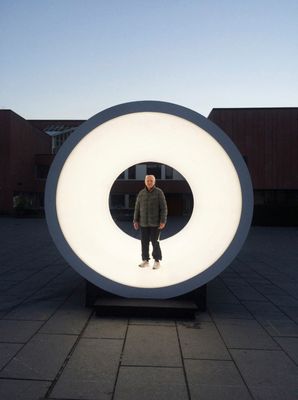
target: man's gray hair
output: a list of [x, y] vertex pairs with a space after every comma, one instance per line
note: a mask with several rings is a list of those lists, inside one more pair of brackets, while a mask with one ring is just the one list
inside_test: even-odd
[[146, 175], [145, 177], [145, 181], [147, 177], [151, 177], [155, 180], [153, 181], [156, 181], [156, 179], [154, 175]]

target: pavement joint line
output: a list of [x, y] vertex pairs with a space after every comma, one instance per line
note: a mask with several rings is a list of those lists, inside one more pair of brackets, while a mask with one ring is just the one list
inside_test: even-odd
[[248, 392], [252, 399], [255, 399], [249, 387], [242, 374], [240, 369], [234, 359], [231, 352], [226, 343], [213, 317], [210, 314], [210, 317], [214, 324], [215, 328], [217, 331], [226, 348], [226, 349], [230, 356], [231, 360], [228, 360], [233, 362], [235, 367], [237, 370], [244, 384], [248, 391]]
[[[265, 303], [265, 301], [247, 300], [242, 300], [235, 294], [225, 282], [226, 281], [222, 280], [227, 289], [231, 291], [233, 295], [237, 298], [242, 306], [252, 315], [253, 319], [257, 321], [264, 330], [272, 337], [262, 325], [254, 315], [246, 306], [243, 302], [260, 302]], [[290, 319], [293, 322], [297, 325], [296, 321], [295, 321], [280, 308], [279, 305], [275, 304], [269, 297], [262, 293], [259, 289], [255, 288], [252, 284], [248, 283], [248, 287], [249, 286], [264, 297], [267, 299], [266, 303], [270, 304], [277, 308], [280, 312]], [[236, 271], [233, 272], [237, 273], [238, 275], [240, 274]], [[293, 296], [289, 295], [289, 296], [294, 298], [295, 299]], [[271, 282], [271, 283], [275, 286], [273, 282]]]
[[[281, 351], [286, 354], [289, 359], [297, 366], [298, 362], [293, 358], [291, 354], [289, 354], [286, 350], [282, 348], [281, 344], [275, 339], [278, 338], [293, 338], [298, 337], [298, 336], [281, 336], [271, 335], [262, 325], [253, 314], [246, 306], [243, 302], [244, 301], [239, 300], [241, 305], [251, 314], [255, 321], [257, 321], [260, 325], [272, 339], [275, 342], [279, 349], [264, 349], [262, 350], [265, 351]], [[291, 321], [297, 324], [285, 311], [272, 302], [272, 300], [265, 295], [264, 295], [259, 291], [251, 285], [253, 289], [257, 291], [261, 294], [267, 299], [266, 304], [270, 304], [277, 308], [277, 309]], [[256, 273], [261, 277], [266, 279], [270, 283], [279, 288], [277, 285], [265, 276], [257, 271], [257, 270], [253, 268], [246, 262], [237, 257], [238, 261], [247, 268], [255, 272]], [[231, 267], [234, 273], [241, 277], [239, 273], [235, 268]], [[256, 351], [263, 349], [261, 349], [252, 349]], [[245, 350], [250, 350], [248, 349], [242, 349]], [[226, 285], [225, 281], [223, 283]]]
[[190, 357], [184, 357], [184, 360], [191, 360], [195, 361], [199, 360], [206, 361], [218, 361], [223, 362], [223, 361], [228, 363], [232, 361], [233, 363], [233, 360], [230, 360], [218, 358], [213, 358], [197, 357], [198, 358]]
[[114, 400], [115, 393], [117, 384], [120, 371], [122, 364], [122, 359], [124, 354], [125, 344], [126, 346], [127, 335], [129, 327], [129, 321], [127, 321], [127, 323], [124, 337], [121, 351], [117, 370], [115, 380], [112, 391], [112, 395], [111, 400]]
[[53, 390], [56, 384], [63, 372], [75, 350], [81, 338], [94, 313], [94, 310], [92, 310], [79, 335], [77, 335], [77, 338], [70, 350], [64, 361], [61, 366], [58, 372], [53, 380], [44, 397], [46, 399], [49, 397]]
[[[295, 278], [297, 277], [294, 277], [286, 272], [285, 272], [281, 270], [277, 267], [273, 266], [266, 261], [262, 260], [263, 259], [258, 259], [258, 257], [256, 257], [256, 260], [261, 263], [268, 267], [275, 269], [273, 270], [281, 274], [286, 275], [290, 282], [291, 281], [295, 280], [295, 283], [298, 283], [298, 279]], [[265, 276], [263, 274], [259, 273], [261, 276]], [[281, 262], [283, 262], [283, 260], [278, 260]], [[266, 277], [266, 279], [270, 280], [270, 279]], [[246, 263], [245, 260], [244, 262]]]
[[[78, 398], [64, 398], [58, 397], [60, 398], [54, 397], [56, 398], [52, 397], [48, 398], [43, 397], [43, 398], [38, 399], [41, 400], [78, 400]], [[80, 397], [80, 400], [90, 400], [90, 398], [84, 398]]]
[[45, 332], [38, 332], [40, 331], [36, 332], [36, 334], [48, 336], [53, 336], [57, 335], [62, 336], [76, 336], [74, 337], [78, 336], [78, 334], [70, 333], [64, 333], [66, 332], [61, 333]]
[[155, 364], [150, 365], [134, 364], [121, 364], [121, 367], [130, 368], [143, 368], [166, 369], [164, 368], [171, 369], [183, 369], [183, 366], [174, 366], [162, 365], [164, 366], [158, 365], [153, 365]]
[[103, 340], [112, 340], [119, 341], [123, 340], [123, 338], [107, 337], [97, 337], [85, 336], [81, 339], [96, 340], [100, 339]]
[[[273, 305], [275, 307], [284, 315], [291, 321], [296, 325], [298, 326], [297, 322], [282, 309], [276, 304], [267, 296], [257, 289], [252, 285], [249, 282], [248, 285], [250, 286], [259, 293], [267, 299], [268, 303], [269, 304]], [[279, 347], [284, 351], [279, 343], [273, 338], [277, 336], [278, 335], [271, 335], [266, 329], [253, 314], [246, 306], [243, 302], [245, 301], [239, 299], [241, 305], [253, 316], [254, 320], [256, 320], [263, 329], [274, 341], [278, 346]], [[279, 287], [273, 283], [274, 282], [268, 281], [272, 284], [277, 287]], [[234, 270], [234, 271], [238, 276], [239, 274], [238, 272]], [[241, 262], [245, 265], [247, 264], [246, 263], [242, 261]], [[295, 299], [294, 297], [290, 295], [290, 297], [292, 297]], [[296, 336], [290, 336], [293, 337], [298, 337]], [[287, 353], [286, 354], [292, 359]], [[282, 337], [286, 337], [284, 336], [279, 336]]]
[[[40, 269], [32, 269], [33, 273], [29, 275], [24, 279], [22, 280], [18, 280], [17, 283], [22, 283], [29, 279], [35, 275], [43, 271], [45, 271], [43, 270], [52, 266], [51, 262], [50, 264], [46, 264], [45, 266]], [[17, 267], [11, 271], [9, 273], [20, 272], [20, 268], [18, 267]], [[30, 263], [35, 262], [33, 261], [39, 258], [39, 257], [35, 258], [34, 257], [31, 261], [30, 259]], [[0, 278], [3, 274], [7, 273], [7, 271], [5, 272], [0, 274]], [[28, 272], [28, 269], [24, 269], [27, 270]]]
[[298, 335], [275, 335], [271, 337], [274, 338], [286, 338], [293, 339], [297, 338], [298, 340]]
[[[281, 290], [285, 292], [287, 295], [292, 297], [297, 300], [298, 300], [298, 296], [297, 298], [288, 292], [287, 291], [287, 290], [281, 287], [275, 283], [269, 278], [267, 276], [260, 272], [256, 269], [249, 265], [247, 261], [242, 260], [242, 259], [237, 257], [237, 260], [244, 265], [253, 271], [273, 285], [277, 287]], [[289, 276], [289, 280], [290, 282], [294, 280], [297, 284], [298, 286], [298, 280]], [[265, 262], [260, 260], [259, 262], [260, 262], [267, 266], [271, 268], [272, 266]], [[235, 273], [237, 273], [243, 279], [237, 270], [235, 271], [234, 267], [231, 266], [231, 267]], [[277, 270], [280, 274], [282, 272], [278, 270]], [[283, 274], [284, 274], [286, 275], [287, 274], [283, 272]]]
[[177, 338], [178, 342], [179, 349], [181, 360], [183, 372], [184, 377], [186, 386], [188, 399], [191, 400], [191, 393], [190, 391], [189, 384], [185, 368], [185, 366], [182, 349], [179, 333], [178, 329], [178, 325], [177, 321], [175, 321], [175, 325]]
[[[12, 358], [15, 358], [24, 348], [30, 341], [35, 335], [39, 334], [39, 332], [43, 327], [49, 320], [67, 301], [79, 286], [79, 284], [78, 284], [69, 295], [61, 305], [61, 306], [56, 309], [49, 317], [47, 320], [46, 319], [42, 325], [41, 323], [41, 325], [37, 331], [32, 334], [26, 342], [19, 343], [13, 342], [13, 344], [20, 344], [22, 345], [18, 351], [16, 352]], [[2, 367], [0, 370], [0, 372], [5, 369], [7, 365], [11, 362], [12, 359], [9, 359]], [[23, 322], [19, 320], [17, 320], [15, 321], [21, 322]], [[12, 343], [10, 342], [3, 342], [6, 343]], [[78, 336], [76, 335], [71, 335], [74, 336]], [[9, 321], [11, 320], [7, 320], [5, 321]]]
[[173, 328], [173, 325], [165, 324], [152, 323], [151, 325], [151, 323], [147, 324], [139, 323], [129, 323], [130, 326], [158, 326], [167, 327], [172, 326]]
[[[266, 334], [268, 334], [281, 350], [283, 351], [282, 347], [264, 327], [258, 320], [254, 315], [246, 306], [243, 301], [238, 298], [237, 295], [234, 294], [238, 299], [240, 303], [247, 311], [253, 318], [253, 320], [257, 322], [259, 326], [263, 329]], [[269, 304], [273, 304], [274, 307], [276, 305], [270, 301], [270, 299], [265, 303]], [[231, 290], [226, 284], [223, 280], [223, 283], [229, 291], [230, 290]], [[239, 273], [235, 271], [234, 272], [239, 275]], [[256, 290], [254, 287], [252, 288]], [[261, 294], [263, 293], [258, 292]], [[245, 302], [247, 302], [246, 299]], [[263, 301], [262, 301], [263, 303], [265, 302]], [[267, 298], [266, 295], [265, 297]]]
[[1, 320], [6, 321], [11, 321], [26, 322], [42, 322], [45, 320], [43, 319], [21, 319], [7, 318], [3, 317], [5, 318], [1, 318]]
[[24, 342], [14, 342], [0, 341], [0, 344], [17, 344], [24, 345]]
[[[40, 290], [47, 286], [51, 281], [55, 279], [63, 273], [66, 271], [64, 270], [62, 271], [44, 284], [44, 285], [40, 287], [35, 291], [34, 291], [31, 293], [26, 297], [19, 303], [12, 307], [8, 310], [4, 314], [1, 319], [5, 319], [5, 316], [10, 312], [24, 303], [26, 303], [26, 301]], [[74, 290], [76, 289], [78, 285], [77, 285]], [[69, 297], [68, 295], [67, 300]]]
[[233, 350], [237, 350], [254, 351], [271, 352], [285, 352], [281, 349], [272, 349], [256, 348], [239, 347], [227, 347], [228, 349]]
[[7, 377], [0, 377], [0, 381], [3, 380], [18, 381], [22, 380], [20, 381], [30, 381], [47, 382], [53, 382], [50, 380], [46, 379], [30, 378], [23, 378]]

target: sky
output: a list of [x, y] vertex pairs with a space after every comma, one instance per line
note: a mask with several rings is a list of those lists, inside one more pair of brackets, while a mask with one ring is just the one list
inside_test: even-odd
[[85, 0], [0, 0], [0, 109], [11, 109], [26, 119], [87, 119], [106, 108], [126, 102], [140, 100], [153, 100], [166, 101], [186, 106], [207, 117], [212, 108], [251, 107], [298, 107], [298, 0]]

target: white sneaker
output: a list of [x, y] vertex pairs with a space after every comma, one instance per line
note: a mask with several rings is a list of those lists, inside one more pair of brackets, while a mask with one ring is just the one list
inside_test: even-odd
[[147, 267], [149, 267], [149, 262], [146, 260], [145, 260], [141, 262], [138, 266], [142, 268]]
[[160, 267], [160, 262], [159, 261], [155, 261], [153, 267], [153, 269], [159, 269]]

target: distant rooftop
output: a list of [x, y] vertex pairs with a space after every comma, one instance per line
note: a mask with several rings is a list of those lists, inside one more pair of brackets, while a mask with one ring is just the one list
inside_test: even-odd
[[65, 133], [72, 133], [76, 128], [82, 124], [86, 120], [28, 120], [32, 125], [46, 133], [51, 136], [56, 136]]

